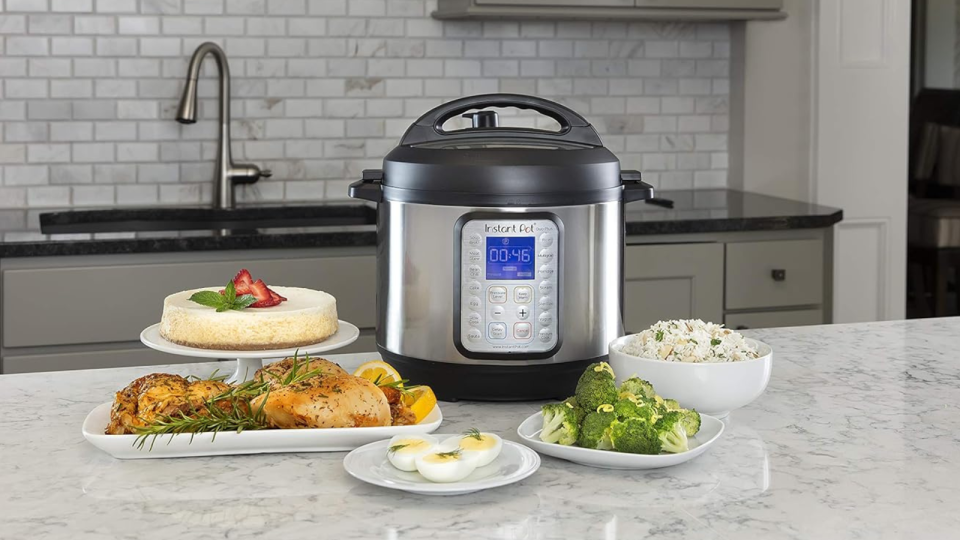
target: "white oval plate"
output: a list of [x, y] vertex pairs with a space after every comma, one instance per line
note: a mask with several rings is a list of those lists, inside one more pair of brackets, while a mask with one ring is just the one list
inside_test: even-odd
[[[504, 439], [501, 453], [492, 463], [477, 469], [462, 481], [450, 483], [436, 483], [428, 481], [416, 472], [405, 472], [397, 469], [387, 460], [388, 439], [365, 445], [350, 452], [344, 459], [344, 468], [352, 476], [362, 481], [387, 488], [425, 495], [461, 495], [502, 486], [517, 482], [530, 476], [539, 468], [541, 461], [538, 454], [525, 446]], [[441, 441], [453, 435], [435, 435]]]
[[143, 330], [140, 336], [141, 342], [150, 348], [163, 352], [177, 355], [204, 358], [219, 358], [254, 359], [284, 358], [298, 354], [313, 354], [335, 350], [350, 344], [357, 340], [359, 336], [359, 330], [355, 325], [339, 319], [338, 324], [339, 328], [337, 332], [325, 340], [319, 343], [302, 347], [268, 350], [245, 351], [204, 349], [179, 345], [167, 340], [160, 335], [159, 327], [160, 323], [152, 325]]
[[151, 450], [151, 438], [140, 448], [134, 445], [137, 435], [105, 435], [104, 431], [109, 421], [112, 402], [98, 405], [86, 418], [82, 427], [83, 436], [94, 446], [118, 459], [137, 459], [296, 452], [330, 452], [350, 450], [369, 443], [397, 435], [431, 433], [439, 427], [443, 418], [439, 406], [435, 407], [420, 424], [403, 426], [311, 429], [278, 429], [237, 432], [222, 432], [215, 435], [210, 432], [192, 434], [164, 435], [156, 438]]
[[542, 412], [537, 412], [526, 419], [518, 428], [517, 432], [524, 442], [540, 453], [588, 466], [610, 469], [650, 469], [674, 466], [693, 459], [702, 454], [718, 439], [724, 430], [724, 423], [715, 417], [701, 414], [701, 430], [693, 437], [689, 438], [690, 451], [677, 454], [648, 455], [623, 453], [612, 451], [583, 448], [543, 442], [539, 438], [542, 425]]

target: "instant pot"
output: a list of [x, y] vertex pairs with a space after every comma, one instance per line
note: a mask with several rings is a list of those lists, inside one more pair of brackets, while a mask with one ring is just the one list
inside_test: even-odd
[[[618, 159], [603, 144], [594, 128], [581, 116], [558, 103], [525, 95], [491, 94], [457, 99], [427, 112], [408, 129], [397, 146], [384, 158], [382, 170], [364, 170], [363, 179], [350, 185], [350, 196], [378, 203], [377, 290], [378, 315], [377, 344], [382, 357], [413, 383], [430, 385], [440, 399], [519, 400], [567, 397], [587, 364], [606, 359], [608, 343], [622, 334], [622, 268], [624, 239], [623, 204], [652, 197], [653, 191], [637, 171], [621, 171]], [[559, 131], [500, 127], [497, 113], [486, 108], [532, 109], [557, 121]], [[444, 123], [458, 114], [472, 119], [472, 128], [444, 130]]]

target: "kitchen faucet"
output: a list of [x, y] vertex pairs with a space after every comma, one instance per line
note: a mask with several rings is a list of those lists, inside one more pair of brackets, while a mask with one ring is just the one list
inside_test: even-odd
[[179, 106], [176, 119], [183, 124], [192, 124], [196, 122], [197, 102], [197, 81], [202, 62], [207, 54], [212, 54], [218, 66], [220, 87], [219, 94], [219, 113], [220, 129], [217, 154], [217, 161], [214, 182], [214, 208], [225, 209], [233, 208], [235, 204], [234, 184], [252, 184], [262, 177], [270, 177], [272, 173], [268, 170], [262, 170], [254, 164], [234, 164], [231, 157], [230, 110], [230, 79], [228, 63], [225, 53], [216, 43], [206, 42], [198, 47], [190, 60], [187, 79]]

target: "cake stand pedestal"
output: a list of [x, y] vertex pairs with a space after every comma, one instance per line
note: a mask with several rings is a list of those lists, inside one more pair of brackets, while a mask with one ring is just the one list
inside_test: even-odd
[[297, 355], [301, 356], [337, 350], [353, 343], [359, 336], [359, 329], [353, 324], [340, 320], [338, 332], [320, 343], [295, 348], [249, 351], [223, 350], [204, 349], [179, 345], [167, 340], [160, 335], [159, 323], [149, 326], [141, 332], [140, 339], [143, 344], [158, 351], [181, 356], [216, 359], [233, 358], [237, 359], [236, 371], [226, 381], [232, 383], [240, 383], [252, 379], [257, 370], [263, 367], [263, 360], [280, 359]]

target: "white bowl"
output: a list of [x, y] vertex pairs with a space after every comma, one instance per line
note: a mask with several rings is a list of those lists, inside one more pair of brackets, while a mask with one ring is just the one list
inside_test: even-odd
[[618, 384], [630, 377], [635, 375], [652, 383], [656, 392], [663, 397], [677, 400], [683, 408], [693, 408], [701, 413], [720, 418], [726, 417], [731, 411], [749, 404], [762, 394], [769, 382], [772, 370], [772, 348], [764, 343], [747, 338], [746, 342], [758, 347], [759, 358], [735, 362], [715, 363], [685, 363], [643, 358], [620, 352], [621, 347], [632, 336], [625, 336], [612, 341], [609, 347], [609, 362], [617, 377]]

